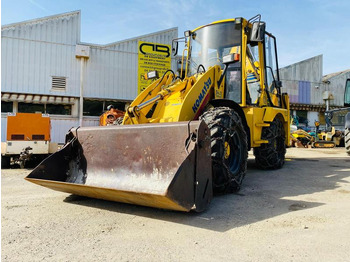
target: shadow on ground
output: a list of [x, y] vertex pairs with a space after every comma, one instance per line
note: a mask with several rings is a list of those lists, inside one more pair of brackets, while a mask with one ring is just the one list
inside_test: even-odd
[[[124, 213], [177, 223], [222, 232], [238, 227], [264, 220], [290, 212], [297, 212], [300, 210], [317, 207], [325, 203], [313, 202], [311, 197], [304, 196], [315, 193], [320, 193], [327, 190], [333, 190], [340, 186], [336, 183], [347, 182], [343, 179], [350, 176], [349, 171], [350, 162], [348, 158], [332, 158], [312, 159], [303, 159], [297, 158], [287, 159], [285, 166], [281, 170], [265, 171], [257, 169], [253, 159], [248, 161], [248, 171], [241, 191], [237, 194], [224, 195], [214, 197], [208, 210], [202, 213], [184, 213], [131, 205], [88, 198], [73, 195], [66, 197], [65, 202], [107, 210], [115, 212]], [[310, 199], [310, 201], [289, 200], [284, 198], [292, 197], [297, 199], [299, 195], [304, 199]]]

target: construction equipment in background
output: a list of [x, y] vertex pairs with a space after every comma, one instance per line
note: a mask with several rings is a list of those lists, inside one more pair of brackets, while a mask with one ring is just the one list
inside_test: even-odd
[[100, 116], [99, 123], [100, 126], [117, 125], [118, 125], [122, 124], [123, 118], [125, 114], [125, 112], [117, 109], [115, 109], [113, 105], [109, 105], [107, 108], [107, 111]]
[[192, 31], [185, 31], [185, 37], [172, 40], [173, 57], [177, 54], [179, 40], [185, 42], [182, 58], [182, 68], [180, 75], [176, 75], [172, 70], [168, 70], [158, 79], [156, 71], [149, 71], [147, 79], [155, 79], [132, 103], [125, 114], [122, 125], [103, 127], [84, 127], [72, 129], [67, 135], [65, 147], [45, 160], [25, 178], [29, 181], [60, 191], [96, 198], [173, 210], [201, 212], [207, 208], [214, 192], [220, 193], [237, 192], [240, 188], [247, 169], [248, 150], [253, 148], [257, 166], [263, 169], [277, 169], [283, 166], [290, 133], [289, 96], [281, 91], [282, 84], [279, 78], [276, 42], [276, 38], [265, 30], [265, 23], [260, 20], [262, 16], [258, 15], [249, 20], [242, 18], [223, 20], [199, 27]]
[[[348, 108], [340, 108], [329, 110], [325, 112], [326, 127], [325, 130], [320, 131], [319, 136], [323, 139], [328, 141], [332, 141], [334, 142], [336, 146], [344, 146], [344, 142], [346, 127], [345, 128], [346, 124], [347, 115], [349, 115], [350, 114], [350, 107], [346, 107]], [[332, 119], [335, 113], [336, 114], [340, 114], [340, 112], [344, 114], [344, 130], [340, 130], [334, 128], [336, 127], [333, 124]], [[348, 111], [349, 113], [345, 114]]]
[[344, 134], [345, 146], [346, 152], [350, 157], [350, 113], [347, 113], [347, 114], [345, 118], [346, 122], [345, 120], [345, 136]]
[[51, 142], [50, 134], [51, 126], [49, 115], [38, 113], [10, 113], [7, 117], [7, 133], [6, 142], [1, 142], [1, 158], [2, 168], [10, 167], [10, 165], [18, 164], [22, 168], [24, 168], [28, 162], [39, 162], [45, 158], [48, 154], [56, 152], [58, 149], [58, 144]]
[[[290, 137], [292, 146], [301, 147], [328, 148], [333, 148], [337, 146], [345, 146], [347, 152], [350, 156], [350, 136], [349, 132], [350, 124], [350, 79], [347, 79], [345, 86], [344, 95], [344, 108], [329, 109], [329, 97], [333, 97], [332, 93], [327, 90], [324, 94], [324, 98], [326, 101], [326, 109], [325, 116], [326, 126], [324, 130], [320, 130], [320, 121], [315, 121], [315, 132], [306, 132], [305, 130], [299, 129], [292, 132]], [[344, 130], [336, 130], [332, 122], [333, 115], [339, 113], [344, 113], [349, 112], [346, 114], [344, 114], [344, 121], [345, 123]], [[291, 122], [298, 124], [298, 120], [296, 116], [294, 116]]]
[[[324, 131], [321, 131], [319, 135], [321, 136], [323, 140], [335, 142], [333, 143], [338, 146], [340, 145], [343, 146], [344, 144], [346, 151], [350, 156], [350, 136], [349, 132], [350, 124], [350, 79], [347, 79], [345, 84], [344, 97], [344, 107], [335, 109], [329, 110], [328, 105], [325, 113], [326, 127]], [[344, 130], [336, 130], [333, 124], [332, 120], [335, 114], [339, 114], [340, 113], [344, 113]]]
[[305, 148], [312, 147], [316, 139], [315, 140], [315, 136], [314, 136], [302, 129], [297, 129], [291, 133], [290, 140], [291, 138], [291, 146], [302, 148], [303, 147]]
[[[350, 112], [348, 112], [345, 116], [345, 121], [344, 142], [346, 151], [349, 156], [350, 156]], [[350, 79], [347, 79], [345, 87], [344, 98], [344, 106], [349, 107], [350, 107]]]
[[337, 145], [336, 144], [333, 140], [333, 136], [334, 138], [336, 132], [334, 127], [332, 127], [330, 132], [326, 131], [319, 131], [320, 123], [319, 121], [315, 121], [315, 125], [316, 129], [314, 134], [315, 140], [312, 145], [312, 147], [319, 148], [333, 148]]

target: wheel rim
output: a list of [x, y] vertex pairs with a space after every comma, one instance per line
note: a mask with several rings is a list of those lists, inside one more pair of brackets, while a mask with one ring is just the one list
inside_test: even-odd
[[226, 141], [225, 142], [225, 146], [224, 144], [225, 148], [225, 152], [224, 156], [225, 154], [225, 159], [228, 159], [230, 155], [230, 151], [231, 151], [229, 143]]

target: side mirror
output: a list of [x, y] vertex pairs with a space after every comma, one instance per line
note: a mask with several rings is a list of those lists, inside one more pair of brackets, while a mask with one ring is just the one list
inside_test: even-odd
[[277, 88], [281, 88], [282, 86], [282, 81], [274, 80], [273, 83], [274, 81], [274, 86]]
[[173, 41], [172, 39], [172, 55], [175, 56], [177, 55], [178, 51], [178, 41], [174, 39]]
[[184, 32], [184, 36], [187, 37], [191, 36], [192, 32], [189, 30], [188, 30]]
[[253, 42], [262, 42], [264, 41], [265, 33], [265, 23], [263, 22], [254, 22], [252, 26], [250, 37], [250, 41]]

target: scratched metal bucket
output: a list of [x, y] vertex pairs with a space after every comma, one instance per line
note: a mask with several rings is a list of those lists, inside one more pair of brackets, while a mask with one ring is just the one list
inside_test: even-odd
[[172, 210], [187, 211], [193, 209], [199, 212], [203, 211], [208, 205], [212, 197], [212, 174], [210, 150], [210, 131], [204, 122], [196, 121], [190, 123], [184, 122], [174, 123], [96, 127], [86, 127], [71, 130], [67, 135], [67, 142], [63, 148], [46, 159], [27, 176], [25, 180], [59, 191], [95, 198]]

